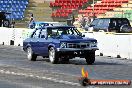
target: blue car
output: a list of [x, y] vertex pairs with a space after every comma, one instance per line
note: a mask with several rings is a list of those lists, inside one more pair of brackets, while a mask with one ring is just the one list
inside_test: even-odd
[[27, 54], [27, 56], [28, 60], [32, 61], [36, 61], [37, 56], [39, 56], [48, 57], [51, 63], [56, 64], [61, 60], [70, 61], [68, 60], [77, 57], [85, 58], [88, 65], [89, 64], [93, 64], [95, 60], [95, 51], [98, 50], [97, 44], [97, 40], [92, 38], [84, 38], [84, 36], [78, 31], [76, 27], [70, 26], [48, 26], [46, 27], [34, 29], [36, 30], [31, 34], [30, 38], [25, 39], [23, 42], [23, 49]]

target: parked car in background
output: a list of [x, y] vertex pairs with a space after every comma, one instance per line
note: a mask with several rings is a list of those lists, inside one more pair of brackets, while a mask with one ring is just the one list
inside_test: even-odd
[[11, 27], [11, 23], [9, 19], [8, 20], [7, 15], [11, 14], [12, 13], [2, 12], [0, 10], [0, 27], [6, 27], [10, 28]]
[[101, 30], [102, 31], [103, 30], [105, 32], [115, 32], [119, 33], [124, 32], [128, 32], [132, 31], [130, 23], [128, 19], [126, 18], [97, 18], [93, 20], [89, 27], [89, 30], [93, 29], [92, 30], [97, 32]]
[[58, 63], [58, 62], [61, 58], [61, 60], [70, 61], [68, 60], [77, 57], [82, 57], [86, 59], [87, 64], [93, 64], [95, 60], [95, 51], [98, 50], [97, 44], [97, 40], [92, 38], [84, 38], [84, 36], [78, 31], [76, 27], [68, 26], [46, 26], [48, 27], [36, 28], [36, 30], [31, 34], [30, 38], [25, 39], [23, 42], [23, 49], [27, 54], [27, 58], [32, 61], [36, 61], [37, 56], [49, 57], [50, 62], [54, 64]]

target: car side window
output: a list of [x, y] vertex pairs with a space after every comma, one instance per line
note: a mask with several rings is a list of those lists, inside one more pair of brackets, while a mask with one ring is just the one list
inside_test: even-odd
[[101, 18], [97, 24], [97, 26], [102, 26], [104, 22], [103, 18], [102, 20]]
[[36, 30], [32, 36], [32, 38], [39, 38], [40, 32], [40, 30]]
[[129, 25], [127, 20], [125, 19], [120, 19], [122, 20], [118, 20], [118, 24], [121, 26], [125, 24], [128, 25]]
[[47, 29], [47, 34], [48, 38], [52, 37], [52, 29], [50, 28]]
[[104, 27], [108, 27], [110, 22], [110, 20], [108, 19], [104, 19], [104, 24], [103, 22]]
[[40, 38], [45, 38], [46, 36], [46, 30], [45, 29], [41, 31]]
[[123, 24], [129, 25], [129, 24], [128, 20], [124, 19], [123, 21], [122, 19]]
[[95, 19], [92, 23], [92, 25], [97, 25], [97, 24], [99, 21], [99, 19]]
[[94, 19], [90, 25], [90, 27], [92, 27], [96, 26], [99, 20], [98, 19]]

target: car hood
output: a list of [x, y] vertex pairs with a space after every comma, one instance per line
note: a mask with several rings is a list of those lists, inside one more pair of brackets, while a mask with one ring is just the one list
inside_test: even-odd
[[81, 36], [77, 35], [62, 35], [61, 34], [60, 39], [83, 39]]
[[76, 35], [63, 35], [58, 39], [62, 42], [83, 42], [96, 41], [97, 43], [97, 40], [92, 38], [84, 38], [80, 36]]

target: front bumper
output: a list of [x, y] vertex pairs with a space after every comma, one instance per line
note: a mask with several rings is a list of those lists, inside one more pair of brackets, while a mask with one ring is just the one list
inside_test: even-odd
[[100, 49], [97, 47], [93, 47], [91, 48], [57, 48], [57, 51], [65, 51], [63, 52], [68, 51], [87, 51], [85, 50], [91, 51], [89, 50], [95, 51]]

